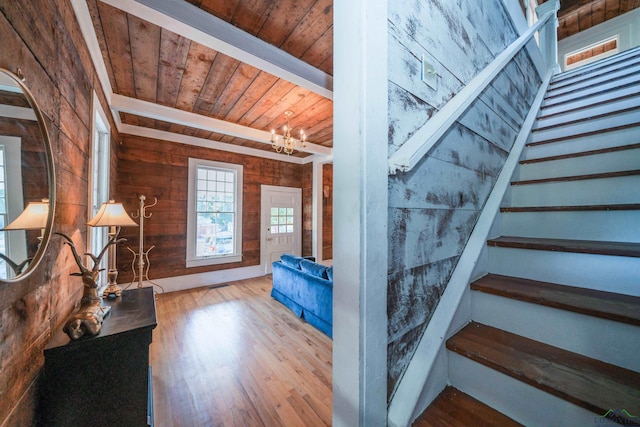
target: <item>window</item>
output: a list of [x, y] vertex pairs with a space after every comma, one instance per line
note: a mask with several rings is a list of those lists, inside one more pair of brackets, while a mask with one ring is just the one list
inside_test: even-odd
[[[89, 220], [94, 217], [103, 203], [109, 201], [109, 182], [110, 170], [109, 166], [110, 150], [110, 130], [107, 119], [99, 101], [94, 92], [94, 98], [93, 131], [91, 145], [89, 192]], [[107, 243], [108, 239], [108, 227], [89, 227], [88, 231], [89, 247], [92, 254], [97, 255]], [[101, 268], [105, 268], [100, 274], [99, 283], [107, 283], [107, 257], [103, 257], [101, 261]]]
[[272, 207], [270, 215], [270, 230], [271, 234], [292, 233], [294, 232], [294, 208], [282, 208]]
[[186, 263], [188, 267], [235, 262], [242, 261], [241, 249], [242, 245], [242, 166], [217, 162], [195, 159], [189, 159], [189, 181], [187, 231], [187, 248]]

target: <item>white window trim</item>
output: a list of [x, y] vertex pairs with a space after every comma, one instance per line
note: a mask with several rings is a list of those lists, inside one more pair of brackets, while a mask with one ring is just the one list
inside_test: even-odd
[[[564, 54], [563, 63], [564, 61], [564, 70], [567, 71], [599, 60], [619, 53], [620, 49], [620, 34], [613, 35], [615, 36], [608, 37], [588, 45]], [[604, 45], [615, 40], [616, 42], [616, 48], [571, 64], [567, 64], [568, 59], [573, 56], [601, 45]]]
[[[110, 124], [96, 93], [93, 91], [92, 107], [93, 105], [91, 143], [89, 164], [88, 195], [88, 222], [94, 215], [93, 208], [94, 204], [99, 207], [101, 204], [108, 201], [110, 192], [110, 143], [111, 133]], [[94, 157], [97, 144], [99, 148], [99, 152], [103, 153], [98, 160], [98, 171], [103, 172], [102, 183], [102, 187], [98, 191], [99, 197], [101, 193], [104, 200], [93, 200], [94, 187], [95, 163]], [[103, 227], [95, 228], [87, 226], [87, 248], [94, 252], [101, 249], [93, 248], [94, 244], [94, 235], [100, 233], [102, 236], [103, 245], [107, 243], [107, 227]], [[100, 285], [106, 285], [107, 281], [107, 264], [108, 260], [105, 256], [101, 261], [101, 266], [105, 269], [100, 272], [99, 281]]]
[[[243, 187], [243, 166], [239, 165], [193, 158], [189, 158], [188, 189], [187, 228], [186, 268], [211, 265], [215, 265], [242, 261], [242, 209]], [[237, 219], [234, 223], [234, 234], [235, 238], [234, 253], [230, 254], [201, 257], [196, 257], [196, 193], [197, 177], [196, 172], [198, 166], [202, 166], [233, 170], [236, 171], [236, 211]]]

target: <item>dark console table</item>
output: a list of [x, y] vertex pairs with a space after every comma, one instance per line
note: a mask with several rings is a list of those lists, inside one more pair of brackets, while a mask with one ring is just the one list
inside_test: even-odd
[[98, 336], [71, 341], [62, 330], [58, 331], [44, 350], [45, 357], [40, 417], [40, 425], [55, 426], [153, 426], [151, 374], [149, 363], [149, 347], [152, 341], [152, 331], [157, 323], [153, 289], [148, 287], [123, 291], [121, 297], [103, 302], [111, 307], [111, 311], [104, 321]]

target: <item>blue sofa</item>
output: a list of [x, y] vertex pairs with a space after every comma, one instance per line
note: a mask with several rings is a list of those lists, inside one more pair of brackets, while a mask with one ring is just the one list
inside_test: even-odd
[[273, 285], [271, 296], [289, 308], [297, 315], [330, 337], [332, 337], [332, 312], [333, 290], [333, 269], [313, 261], [313, 258], [306, 258], [298, 257], [288, 254], [283, 254], [280, 261], [272, 262], [272, 279]]

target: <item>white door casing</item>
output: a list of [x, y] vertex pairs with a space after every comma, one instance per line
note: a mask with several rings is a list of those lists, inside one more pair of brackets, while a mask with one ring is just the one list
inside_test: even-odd
[[265, 274], [270, 274], [272, 269], [271, 263], [280, 259], [281, 254], [288, 253], [300, 256], [302, 251], [301, 246], [302, 218], [302, 190], [298, 188], [262, 185], [261, 190], [261, 263]]

